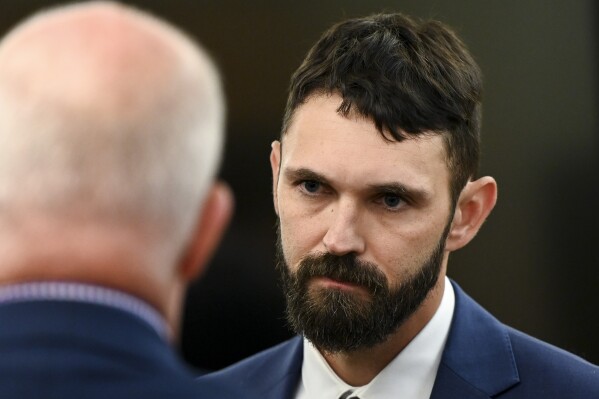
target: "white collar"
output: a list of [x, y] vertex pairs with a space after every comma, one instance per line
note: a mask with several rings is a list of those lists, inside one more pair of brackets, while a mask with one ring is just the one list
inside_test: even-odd
[[409, 399], [428, 399], [431, 393], [447, 337], [449, 332], [455, 304], [455, 295], [449, 279], [445, 276], [445, 287], [442, 299], [439, 307], [429, 322], [417, 335], [369, 384], [359, 387], [353, 387], [347, 384], [337, 376], [317, 349], [308, 341], [304, 338], [304, 357], [302, 367], [302, 376], [295, 399], [335, 399], [349, 389], [355, 390], [351, 396], [356, 395], [363, 399], [394, 399], [398, 397]]

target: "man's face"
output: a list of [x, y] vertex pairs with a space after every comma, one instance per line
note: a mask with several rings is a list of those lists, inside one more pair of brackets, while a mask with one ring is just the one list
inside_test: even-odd
[[372, 346], [384, 340], [418, 309], [445, 270], [446, 256], [444, 245], [451, 219], [450, 180], [442, 137], [434, 135], [397, 142], [384, 140], [371, 121], [358, 116], [344, 117], [336, 112], [342, 98], [336, 95], [313, 97], [296, 110], [293, 120], [284, 138], [281, 150], [276, 142], [270, 158], [273, 168], [275, 207], [280, 220], [280, 247], [283, 278], [287, 292], [289, 319], [294, 327], [321, 349], [329, 351], [353, 350]]

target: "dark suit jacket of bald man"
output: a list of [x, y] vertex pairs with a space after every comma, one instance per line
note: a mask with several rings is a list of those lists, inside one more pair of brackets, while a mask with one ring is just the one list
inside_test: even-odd
[[198, 382], [168, 345], [150, 325], [136, 316], [125, 311], [101, 305], [77, 302], [45, 300], [4, 304], [0, 305], [0, 398], [21, 399], [130, 399], [134, 398], [153, 399], [175, 398], [180, 399], [253, 399], [249, 394], [237, 392], [226, 386], [216, 382]]
[[[452, 282], [456, 299], [453, 319], [430, 399], [599, 399], [599, 368], [569, 353], [533, 338], [500, 323]], [[298, 337], [258, 354], [222, 371], [202, 377], [200, 381], [214, 381], [238, 386], [247, 391], [252, 390], [265, 399], [292, 399], [300, 381], [303, 352], [303, 340]]]

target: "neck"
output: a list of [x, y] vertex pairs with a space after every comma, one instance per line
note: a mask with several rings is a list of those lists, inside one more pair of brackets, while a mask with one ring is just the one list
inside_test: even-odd
[[156, 272], [157, 268], [148, 261], [147, 246], [124, 231], [113, 231], [109, 234], [92, 230], [71, 231], [58, 229], [51, 231], [30, 229], [25, 236], [19, 233], [6, 234], [0, 229], [0, 257], [2, 264], [0, 271], [0, 285], [40, 281], [68, 281], [85, 283], [103, 286], [122, 291], [139, 298], [150, 304], [163, 315], [167, 317], [168, 309], [167, 297], [168, 287], [167, 280]]
[[443, 272], [439, 277], [438, 281], [418, 310], [403, 323], [400, 328], [385, 341], [373, 347], [350, 352], [330, 353], [321, 351], [324, 358], [337, 376], [351, 386], [362, 386], [371, 382], [418, 334], [432, 318], [439, 307], [443, 296], [445, 285], [445, 280]]

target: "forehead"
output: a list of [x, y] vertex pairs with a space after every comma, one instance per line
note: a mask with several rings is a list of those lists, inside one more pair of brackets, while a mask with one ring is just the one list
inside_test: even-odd
[[431, 192], [449, 188], [449, 175], [443, 137], [438, 134], [425, 135], [400, 142], [385, 140], [376, 128], [371, 120], [357, 115], [344, 116], [336, 112], [342, 100], [338, 95], [313, 96], [295, 111], [292, 122], [283, 138], [281, 166], [283, 170], [290, 169], [308, 168], [336, 181], [357, 185], [364, 184], [396, 182], [413, 185]]

